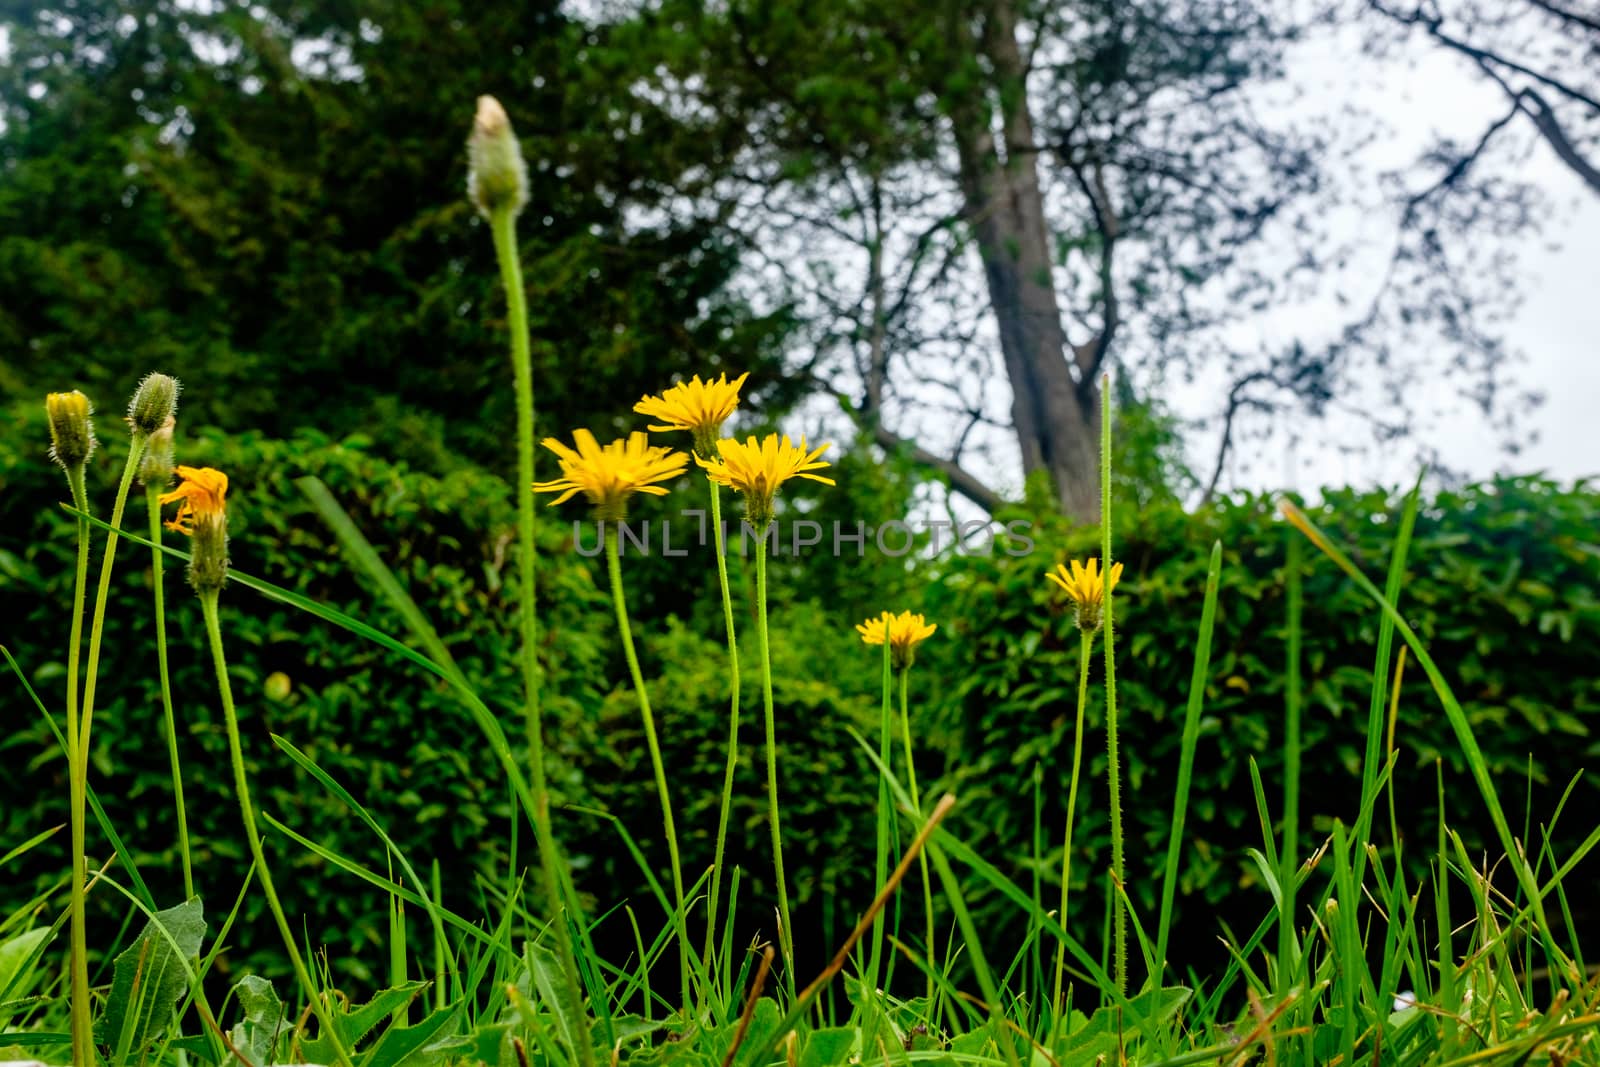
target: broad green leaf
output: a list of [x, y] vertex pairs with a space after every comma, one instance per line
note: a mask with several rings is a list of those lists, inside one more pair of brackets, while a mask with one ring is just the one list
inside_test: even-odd
[[[36, 950], [53, 933], [49, 927], [40, 927], [25, 931], [4, 941], [0, 941], [0, 991], [13, 990], [12, 995], [18, 998], [29, 994], [29, 980], [37, 962], [33, 958]], [[0, 1012], [0, 1030], [10, 1023], [9, 1016]]]
[[568, 986], [562, 968], [550, 949], [530, 941], [525, 949], [525, 962], [539, 995], [557, 1020], [562, 1040], [570, 1048], [578, 1048], [578, 1023], [569, 1017], [567, 1005], [578, 1001]]
[[850, 1058], [849, 1053], [856, 1040], [857, 1030], [851, 1027], [836, 1027], [815, 1030], [807, 1035], [798, 1060], [799, 1067], [831, 1067], [848, 1062]]
[[1192, 995], [1189, 989], [1182, 987], [1169, 987], [1158, 990], [1147, 990], [1129, 1001], [1126, 1010], [1112, 1005], [1097, 1010], [1086, 1025], [1061, 1042], [1062, 1062], [1078, 1062], [1087, 1055], [1096, 1056], [1105, 1053], [1114, 1060], [1117, 1048], [1137, 1039], [1139, 1024], [1144, 1021], [1160, 1026], [1172, 1019]]
[[[279, 1036], [285, 1029], [284, 1007], [269, 981], [254, 975], [247, 975], [234, 985], [233, 994], [244, 1013], [244, 1018], [230, 1031], [230, 1043], [246, 1062], [253, 1064], [269, 1063], [273, 1061]], [[237, 1062], [240, 1057], [234, 1056], [229, 1062]]]
[[96, 1041], [109, 1044], [125, 1054], [142, 1049], [164, 1032], [177, 1003], [189, 986], [187, 961], [198, 958], [206, 927], [201, 900], [196, 896], [182, 904], [155, 913], [133, 944], [116, 958], [111, 989], [103, 1013], [95, 1024]]

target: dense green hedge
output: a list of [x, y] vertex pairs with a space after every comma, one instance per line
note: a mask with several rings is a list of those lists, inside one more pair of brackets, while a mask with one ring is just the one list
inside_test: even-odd
[[[950, 824], [1024, 884], [1032, 877], [1033, 773], [1040, 772], [1046, 893], [1056, 892], [1077, 641], [1041, 572], [1067, 554], [1096, 554], [1093, 533], [1044, 523], [1030, 557], [968, 555], [899, 567], [876, 587], [820, 555], [775, 565], [774, 668], [789, 868], [803, 953], [816, 960], [870, 897], [874, 789], [849, 728], [874, 735], [878, 662], [849, 629], [893, 589], [941, 625], [914, 672], [915, 743], [925, 791], [947, 786], [962, 800]], [[1144, 910], [1156, 897], [1207, 551], [1214, 538], [1226, 546], [1218, 629], [1184, 857], [1176, 948], [1183, 959], [1211, 959], [1219, 920], [1249, 927], [1267, 904], [1242, 850], [1259, 842], [1246, 761], [1258, 761], [1276, 810], [1281, 759], [1285, 532], [1265, 501], [1249, 497], [1188, 514], [1158, 502], [1120, 516], [1119, 681], [1129, 798], [1130, 892]], [[439, 858], [451, 901], [468, 915], [481, 908], [476, 874], [503, 871], [507, 807], [498, 773], [477, 732], [446, 691], [384, 651], [234, 586], [223, 602], [233, 669], [260, 806], [337, 850], [372, 865], [383, 861], [369, 834], [269, 745], [268, 731], [291, 738], [359, 796], [420, 862]], [[1420, 517], [1402, 605], [1461, 697], [1519, 828], [1531, 758], [1533, 822], [1548, 818], [1561, 788], [1596, 753], [1599, 495], [1526, 478], [1436, 495]], [[184, 444], [184, 458], [229, 469], [234, 564], [401, 633], [401, 623], [350, 570], [292, 480], [309, 472], [324, 480], [413, 591], [514, 739], [520, 732], [509, 486], [470, 466], [438, 479], [381, 460], [368, 442], [303, 436], [290, 441], [209, 436]], [[570, 526], [543, 525], [543, 641], [557, 803], [609, 809], [626, 826], [666, 884], [659, 815], [633, 695], [625, 686], [599, 563], [572, 551]], [[721, 779], [727, 691], [713, 569], [644, 559], [628, 567], [645, 670], [660, 727], [691, 881], [708, 865]], [[173, 823], [148, 627], [149, 569], [143, 548], [121, 553], [95, 730], [93, 777], [161, 902], [178, 896]], [[73, 549], [60, 478], [27, 444], [45, 436], [31, 409], [0, 446], [0, 637], [58, 713]], [[1327, 562], [1306, 553], [1304, 805], [1309, 853], [1336, 817], [1351, 818], [1360, 768], [1377, 614]], [[170, 570], [169, 623], [201, 889], [219, 913], [237, 890], [244, 857], [195, 604]], [[1397, 781], [1401, 834], [1421, 843], [1434, 831], [1434, 759], [1444, 762], [1453, 822], [1472, 847], [1494, 848], [1475, 792], [1434, 697], [1413, 667], [1402, 694]], [[744, 658], [744, 724], [729, 856], [744, 869], [741, 936], [773, 930], [750, 566], [732, 559]], [[384, 965], [385, 918], [377, 896], [281, 839], [274, 846], [290, 898], [351, 979]], [[64, 821], [65, 766], [36, 712], [14, 690], [0, 747], [11, 771], [0, 785], [0, 846]], [[611, 824], [573, 809], [557, 819], [596, 913], [627, 898], [648, 928], [660, 919]], [[1074, 927], [1097, 945], [1106, 854], [1101, 711], [1094, 695], [1078, 838]], [[1395, 502], [1379, 494], [1334, 493], [1321, 517], [1374, 576], [1386, 567]], [[9, 866], [0, 907], [61, 878], [64, 839]], [[1011, 907], [974, 885], [979, 919], [998, 951], [1023, 936]], [[233, 939], [241, 955], [277, 956], [255, 896]], [[1558, 854], [1581, 836], [1597, 797], [1582, 782], [1556, 835]], [[103, 514], [120, 460], [114, 441], [96, 465], [92, 495]], [[629, 951], [632, 931], [618, 912], [598, 932], [608, 952]], [[99, 894], [100, 922], [113, 923], [121, 906]], [[1578, 920], [1593, 929], [1593, 909], [1577, 901]]]
[[[1288, 532], [1267, 498], [1245, 497], [1190, 514], [1162, 505], [1119, 515], [1115, 552], [1127, 565], [1117, 599], [1118, 683], [1131, 897], [1153, 922], [1166, 851], [1183, 718], [1210, 545], [1224, 545], [1219, 610], [1182, 865], [1176, 951], [1194, 962], [1216, 959], [1219, 918], [1244, 934], [1266, 909], [1268, 898], [1243, 850], [1261, 844], [1247, 762], [1258, 762], [1274, 817], [1281, 817], [1286, 611], [1283, 577]], [[1600, 672], [1594, 650], [1600, 638], [1600, 494], [1527, 477], [1433, 495], [1419, 517], [1400, 606], [1437, 661], [1468, 715], [1519, 838], [1527, 816], [1536, 829], [1554, 813], [1562, 788], [1600, 753]], [[1099, 555], [1097, 533], [1043, 527], [1033, 556], [955, 559], [928, 585], [927, 609], [944, 627], [928, 648], [926, 670], [952, 682], [930, 712], [962, 758], [952, 781], [963, 801], [957, 823], [981, 850], [1027, 884], [1033, 831], [1032, 771], [1042, 774], [1046, 884], [1058, 886], [1078, 655], [1073, 620], [1041, 578], [1046, 567], [1069, 556]], [[1305, 564], [1302, 856], [1323, 842], [1334, 818], [1354, 821], [1364, 751], [1378, 612], [1342, 574], [1307, 545]], [[1435, 760], [1443, 761], [1449, 822], [1474, 850], [1501, 851], [1439, 703], [1413, 659], [1404, 679], [1396, 731], [1398, 820], [1415, 876], [1421, 871], [1437, 828]], [[1074, 926], [1095, 945], [1104, 912], [1103, 872], [1108, 868], [1101, 648], [1096, 642], [1074, 865]], [[1400, 504], [1382, 494], [1337, 491], [1312, 513], [1382, 586]], [[1580, 783], [1556, 832], [1556, 855], [1563, 858], [1592, 828], [1597, 792], [1593, 774]], [[1589, 937], [1600, 931], [1600, 913], [1590, 901], [1574, 904]], [[990, 899], [978, 909], [999, 930], [1009, 906]], [[1389, 838], [1385, 816], [1377, 840]]]
[[[481, 914], [480, 873], [502, 879], [509, 811], [500, 775], [479, 734], [446, 690], [390, 653], [235, 585], [224, 594], [224, 625], [258, 806], [330, 848], [383, 871], [383, 854], [370, 834], [270, 744], [276, 732], [306, 751], [371, 809], [420, 867], [438, 858], [450, 902], [466, 915]], [[511, 504], [508, 484], [465, 463], [446, 479], [423, 475], [379, 457], [382, 443], [304, 434], [290, 441], [210, 434], [180, 444], [180, 460], [227, 470], [234, 567], [298, 591], [401, 636], [398, 616], [355, 575], [293, 479], [309, 473], [322, 479], [409, 588], [522, 751]], [[577, 808], [614, 810], [668, 885], [659, 812], [633, 693], [626, 687], [602, 562], [576, 553], [568, 518], [583, 515], [578, 506], [541, 524], [541, 642], [558, 828], [596, 914], [628, 899], [647, 927], [659, 920], [641, 875], [611, 825]], [[846, 726], [872, 732], [876, 660], [848, 633], [819, 628], [817, 606], [782, 602], [802, 575], [797, 563], [776, 561], [773, 647], [789, 860], [797, 916], [820, 929], [854, 920], [827, 913], [835, 892], [867, 899], [870, 865], [848, 865], [852, 837], [876, 795]], [[661, 557], [625, 561], [640, 645], [674, 779], [687, 871], [709, 866], [722, 778], [727, 696], [721, 614], [710, 556], [691, 572]], [[182, 896], [150, 623], [150, 569], [145, 548], [123, 544], [112, 597], [96, 715], [92, 777], [158, 901], [168, 904]], [[74, 543], [61, 473], [42, 459], [42, 406], [26, 405], [0, 447], [0, 637], [59, 719]], [[198, 609], [176, 566], [167, 570], [169, 637], [199, 888], [219, 915], [230, 905], [246, 862]], [[750, 933], [773, 930], [773, 915], [750, 562], [736, 555], [729, 561], [745, 634], [744, 723], [729, 856], [746, 871], [741, 912]], [[360, 981], [386, 964], [387, 919], [377, 894], [281, 839], [276, 847], [290, 901], [347, 976]], [[0, 750], [20, 772], [0, 783], [0, 840], [7, 848], [65, 819], [65, 764], [44, 723], [13, 683]], [[56, 883], [67, 864], [64, 835], [9, 866], [0, 909], [22, 904], [24, 892]], [[277, 940], [259, 895], [252, 895], [234, 935], [234, 969], [278, 957]], [[125, 453], [114, 420], [101, 419], [106, 448], [91, 466], [90, 498], [104, 515]], [[602, 948], [631, 951], [632, 931], [620, 917], [597, 931]], [[103, 893], [98, 914], [108, 943], [122, 909], [120, 899]], [[680, 610], [714, 632], [702, 637], [672, 619]], [[663, 505], [641, 498], [637, 516], [660, 518]], [[105, 857], [109, 846], [92, 830], [89, 853]], [[126, 523], [143, 530], [142, 497]], [[533, 864], [524, 832], [522, 865]]]
[[[468, 914], [478, 914], [474, 872], [502, 869], [508, 809], [500, 774], [477, 729], [446, 690], [389, 652], [234, 584], [223, 595], [223, 624], [258, 806], [354, 859], [384, 870], [381, 848], [338, 804], [272, 746], [268, 733], [278, 733], [302, 748], [367, 804], [421, 866], [437, 856], [447, 874], [447, 894]], [[468, 467], [444, 479], [420, 475], [369, 455], [370, 442], [303, 436], [284, 442], [250, 436], [180, 441], [180, 459], [228, 470], [231, 552], [236, 568], [301, 592], [402, 636], [402, 622], [346, 567], [333, 538], [292, 480], [306, 473], [321, 477], [408, 585], [513, 739], [523, 737], [516, 658], [513, 517], [507, 483]], [[153, 651], [149, 551], [123, 543], [111, 601], [94, 728], [91, 778], [160, 902], [181, 898], [175, 826]], [[46, 439], [43, 428], [27, 424], [0, 444], [0, 608], [4, 640], [54, 713], [61, 713], [74, 541], [70, 521], [55, 505], [66, 496], [64, 479], [29, 445]], [[247, 855], [232, 794], [227, 751], [197, 605], [175, 566], [167, 571], [169, 637], [199, 889], [219, 921], [237, 894]], [[560, 551], [562, 531], [547, 530], [543, 630], [551, 716], [576, 719], [608, 689], [609, 622], [584, 562]], [[384, 959], [385, 917], [378, 896], [280, 839], [276, 849], [287, 896], [311, 916], [311, 929], [356, 976]], [[1, 750], [11, 771], [0, 783], [0, 839], [9, 847], [66, 818], [66, 765], [41, 718], [11, 681]], [[67, 867], [65, 834], [9, 866], [0, 906], [17, 906], [25, 888], [53, 884]], [[101, 420], [109, 451], [94, 462], [91, 501], [102, 516], [108, 510], [121, 464], [114, 421]], [[233, 941], [248, 955], [281, 953], [254, 893]], [[554, 780], [564, 798], [577, 787], [558, 744]], [[122, 910], [119, 898], [100, 893], [102, 922]], [[110, 848], [92, 831], [89, 853], [105, 858]], [[142, 496], [128, 523], [144, 529]]]

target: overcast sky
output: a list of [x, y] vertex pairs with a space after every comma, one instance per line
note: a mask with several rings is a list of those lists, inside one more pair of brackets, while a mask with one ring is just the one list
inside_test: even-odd
[[[1548, 192], [1554, 211], [1543, 233], [1529, 234], [1517, 246], [1527, 299], [1503, 330], [1511, 349], [1527, 360], [1514, 371], [1524, 384], [1546, 395], [1545, 404], [1522, 425], [1537, 437], [1518, 455], [1508, 457], [1478, 411], [1456, 398], [1447, 380], [1417, 398], [1419, 408], [1441, 403], [1454, 411], [1425, 428], [1418, 443], [1435, 448], [1447, 464], [1473, 478], [1541, 470], [1563, 480], [1600, 475], [1600, 257], [1600, 200], [1524, 127], [1506, 145], [1534, 145], [1519, 172]], [[1442, 134], [1471, 145], [1506, 107], [1497, 90], [1474, 75], [1461, 58], [1424, 46], [1410, 49], [1411, 63], [1369, 58], [1352, 38], [1321, 38], [1290, 52], [1289, 81], [1307, 91], [1305, 121], [1320, 121], [1349, 102], [1384, 116], [1392, 129], [1368, 151], [1368, 165], [1402, 164]], [[1358, 420], [1336, 414], [1319, 424], [1300, 424], [1298, 444], [1281, 432], [1266, 442], [1248, 442], [1224, 480], [1225, 485], [1310, 491], [1327, 484], [1407, 484], [1415, 475], [1414, 446], [1375, 450], [1369, 429]], [[1198, 418], [1216, 409], [1215, 383], [1201, 383], [1169, 395], [1179, 413]], [[1210, 470], [1218, 432], [1214, 427], [1194, 435], [1191, 456], [1198, 471]], [[1392, 231], [1393, 212], [1373, 225], [1375, 258], [1385, 254], [1384, 233]], [[1271, 340], [1275, 323], [1253, 323], [1243, 343]], [[1330, 330], [1343, 321], [1331, 307], [1324, 312]], [[1316, 328], [1301, 318], [1298, 328]]]

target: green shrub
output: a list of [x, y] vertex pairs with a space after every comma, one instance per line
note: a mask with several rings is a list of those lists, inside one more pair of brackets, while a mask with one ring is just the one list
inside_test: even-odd
[[[854, 639], [816, 624], [814, 606], [772, 620], [773, 683], [785, 860], [802, 972], [823, 967], [834, 934], [841, 938], [871, 897], [872, 840], [877, 794], [870, 763], [849, 731], [876, 737], [878, 658]], [[658, 725], [676, 818], [686, 883], [698, 879], [711, 865], [725, 769], [729, 689], [725, 644], [692, 632], [674, 621], [664, 630], [641, 634], [647, 684]], [[738, 946], [758, 934], [774, 938], [776, 897], [769, 830], [761, 682], [754, 624], [741, 630], [741, 731], [725, 862], [741, 869]], [[623, 688], [606, 700], [581, 745], [577, 766], [587, 786], [637, 841], [660, 880], [667, 864], [660, 809], [635, 695]], [[627, 900], [641, 913], [641, 925], [657, 926], [663, 913], [649, 898], [642, 876], [619, 842], [616, 848], [595, 847], [594, 867], [582, 875], [602, 910]], [[623, 958], [632, 944], [632, 932], [622, 920], [609, 933], [620, 949], [610, 958]], [[595, 825], [596, 834], [616, 834], [608, 825]]]
[[[1143, 915], [1155, 916], [1168, 837], [1181, 731], [1210, 545], [1219, 538], [1225, 549], [1217, 625], [1182, 861], [1173, 959], [1203, 967], [1216, 961], [1219, 918], [1245, 937], [1271, 902], [1244, 850], [1262, 845], [1248, 762], [1259, 764], [1273, 818], [1281, 817], [1286, 605], [1283, 580], [1287, 531], [1265, 497], [1246, 496], [1191, 513], [1160, 505], [1118, 515], [1114, 554], [1127, 565], [1116, 599], [1116, 633], [1130, 894]], [[1599, 494], [1583, 484], [1567, 491], [1546, 480], [1520, 477], [1441, 493], [1425, 501], [1409, 556], [1400, 609], [1432, 651], [1468, 715], [1520, 838], [1537, 842], [1565, 787], [1596, 755], [1600, 693], [1593, 651], [1600, 636]], [[1036, 529], [1032, 556], [958, 557], [942, 565], [924, 606], [944, 630], [926, 646], [926, 671], [949, 683], [930, 713], [951, 736], [957, 769], [950, 783], [963, 800], [950, 825], [1027, 885], [1033, 837], [1032, 772], [1043, 775], [1045, 884], [1058, 887], [1077, 672], [1077, 631], [1041, 576], [1055, 561], [1099, 555], [1098, 533], [1052, 525]], [[1379, 613], [1338, 570], [1308, 546], [1304, 555], [1302, 856], [1323, 843], [1333, 819], [1354, 820], [1359, 793]], [[1412, 662], [1402, 686], [1396, 730], [1395, 792], [1398, 827], [1416, 878], [1438, 824], [1435, 761], [1442, 762], [1450, 823], [1474, 850], [1499, 853], [1482, 802], [1426, 679]], [[1073, 927], [1090, 945], [1099, 945], [1108, 865], [1101, 642], [1095, 641], [1079, 825], [1075, 838]], [[1314, 516], [1382, 586], [1398, 516], [1398, 502], [1379, 492], [1331, 491]], [[1596, 781], [1581, 781], [1553, 840], [1558, 862], [1592, 829]], [[978, 906], [984, 928], [1001, 931], [1015, 909], [991, 897]], [[1592, 933], [1600, 913], [1587, 902], [1574, 910]], [[1379, 810], [1375, 840], [1389, 839], [1386, 805]]]
[[[502, 777], [475, 726], [445, 687], [390, 653], [235, 584], [223, 592], [223, 623], [257, 804], [286, 824], [380, 873], [387, 869], [380, 844], [310, 777], [299, 772], [268, 738], [276, 732], [304, 750], [369, 808], [420, 868], [437, 857], [446, 873], [446, 896], [467, 914], [479, 913], [477, 874], [503, 872], [508, 806]], [[405, 636], [403, 622], [350, 571], [330, 533], [292, 481], [305, 474], [322, 478], [408, 587], [517, 746], [523, 735], [509, 485], [467, 465], [445, 480], [421, 475], [370, 454], [370, 441], [301, 435], [288, 442], [247, 435], [180, 440], [180, 462], [216, 466], [230, 473], [231, 554], [235, 566]], [[149, 550], [123, 542], [110, 603], [93, 737], [91, 779], [162, 906], [182, 897], [169, 769], [162, 729], [151, 623]], [[54, 505], [66, 496], [64, 478], [25, 442], [45, 441], [44, 429], [26, 427], [0, 444], [0, 609], [7, 620], [3, 639], [53, 713], [61, 712], [74, 539], [70, 518]], [[183, 583], [181, 565], [166, 571], [171, 668], [199, 890], [216, 922], [230, 907], [248, 865], [198, 604]], [[541, 594], [548, 714], [558, 721], [590, 714], [608, 687], [609, 616], [581, 561], [561, 551], [564, 531], [546, 524]], [[308, 913], [308, 929], [349, 977], [363, 978], [385, 958], [388, 934], [381, 896], [274, 833], [270, 845], [291, 910]], [[0, 782], [0, 840], [13, 845], [66, 819], [66, 760], [13, 681], [3, 751], [15, 771]], [[8, 870], [5, 904], [16, 907], [26, 889], [54, 884], [68, 865], [64, 832]], [[244, 957], [265, 965], [281, 952], [260, 893], [251, 895], [232, 940]], [[99, 515], [107, 513], [121, 464], [114, 421], [101, 419], [109, 453], [92, 462], [91, 502]], [[103, 924], [124, 912], [120, 897], [104, 891], [91, 896]], [[575, 787], [557, 744], [554, 784], [560, 797]], [[143, 533], [146, 524], [142, 494], [131, 500], [125, 526]], [[111, 849], [91, 824], [89, 855], [105, 859]]]

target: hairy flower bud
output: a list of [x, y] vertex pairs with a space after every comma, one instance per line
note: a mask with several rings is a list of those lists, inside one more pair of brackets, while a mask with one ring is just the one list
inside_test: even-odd
[[175, 416], [176, 404], [180, 387], [178, 381], [170, 376], [159, 373], [150, 373], [141, 381], [129, 405], [128, 421], [134, 432], [148, 435], [154, 433]]
[[165, 490], [172, 480], [175, 455], [174, 437], [175, 419], [170, 415], [164, 424], [148, 437], [138, 473], [141, 486]]
[[469, 162], [469, 198], [486, 219], [500, 209], [509, 209], [513, 216], [521, 212], [529, 197], [526, 164], [505, 110], [493, 96], [479, 96], [472, 132], [468, 140]]
[[193, 589], [200, 594], [220, 591], [226, 583], [229, 563], [227, 549], [227, 526], [225, 513], [218, 512], [197, 518], [192, 531], [192, 552], [188, 570], [188, 579]]
[[91, 418], [92, 408], [86, 396], [75, 390], [70, 392], [48, 394], [46, 403], [51, 439], [50, 456], [66, 470], [83, 465], [92, 454], [96, 443]]

